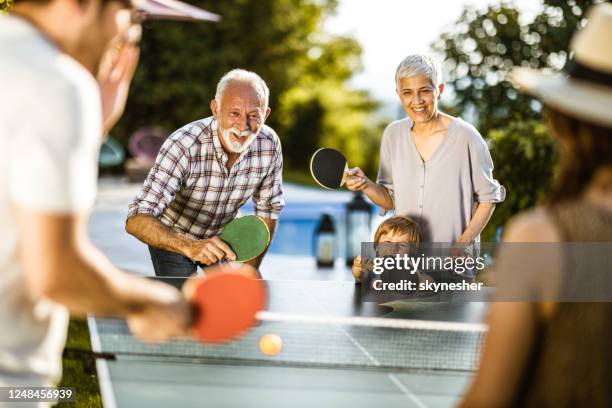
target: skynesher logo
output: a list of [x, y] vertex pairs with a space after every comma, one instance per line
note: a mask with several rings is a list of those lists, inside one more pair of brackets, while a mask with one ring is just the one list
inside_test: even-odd
[[402, 280], [398, 282], [384, 282], [378, 279], [373, 281], [372, 288], [377, 291], [417, 291], [429, 292], [452, 291], [481, 291], [483, 287], [483, 282], [469, 282], [465, 281], [459, 282], [443, 282], [439, 283], [430, 281], [417, 283], [409, 280]]

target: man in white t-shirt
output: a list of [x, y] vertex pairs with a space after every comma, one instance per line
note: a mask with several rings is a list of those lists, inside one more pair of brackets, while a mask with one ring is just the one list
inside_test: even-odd
[[[88, 240], [86, 228], [89, 213], [94, 203], [97, 183], [97, 160], [102, 135], [121, 117], [130, 82], [138, 61], [139, 18], [146, 12], [147, 0], [138, 1], [138, 11], [126, 0], [15, 0], [10, 15], [0, 17], [0, 77], [2, 81], [0, 98], [0, 231], [0, 386], [47, 386], [56, 384], [61, 374], [61, 354], [65, 341], [69, 313], [82, 316], [87, 313], [125, 317], [134, 334], [146, 340], [163, 340], [187, 334], [191, 313], [180, 292], [169, 285], [127, 275], [115, 268]], [[169, 14], [177, 15], [177, 10], [169, 10]]]

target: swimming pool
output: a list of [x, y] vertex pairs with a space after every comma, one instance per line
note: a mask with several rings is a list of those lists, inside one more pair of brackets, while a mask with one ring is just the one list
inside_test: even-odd
[[[332, 202], [328, 203], [300, 202], [287, 202], [281, 214], [273, 241], [269, 249], [269, 253], [288, 255], [300, 255], [315, 256], [315, 232], [323, 214], [328, 214], [333, 218], [335, 229], [335, 257], [344, 257], [346, 252], [346, 203]], [[242, 213], [252, 213], [254, 208], [251, 201], [241, 208]], [[378, 207], [372, 207], [372, 226], [377, 224]], [[371, 225], [371, 234], [373, 236], [373, 230]]]

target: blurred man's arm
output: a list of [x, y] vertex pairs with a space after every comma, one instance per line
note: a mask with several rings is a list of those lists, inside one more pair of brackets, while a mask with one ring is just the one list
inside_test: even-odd
[[48, 213], [17, 206], [17, 215], [21, 244], [19, 251], [20, 262], [23, 266], [27, 290], [32, 299], [45, 297], [66, 306], [72, 314], [81, 316], [90, 313], [126, 317], [133, 333], [145, 339], [158, 340], [186, 334], [191, 319], [189, 307], [175, 288], [161, 283], [131, 276], [121, 272], [89, 242], [86, 231], [87, 216], [82, 214], [58, 214]]

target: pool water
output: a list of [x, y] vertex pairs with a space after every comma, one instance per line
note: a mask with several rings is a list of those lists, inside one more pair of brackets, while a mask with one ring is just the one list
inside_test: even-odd
[[[346, 252], [346, 241], [345, 236], [346, 232], [346, 204], [342, 203], [287, 203], [281, 214], [274, 238], [268, 252], [273, 254], [315, 256], [315, 236], [317, 227], [323, 214], [330, 214], [334, 222], [335, 234], [334, 257], [344, 257]], [[250, 202], [241, 208], [241, 213], [253, 213], [253, 204]], [[372, 211], [373, 219], [378, 210], [374, 207]], [[373, 235], [373, 229], [370, 234]]]

